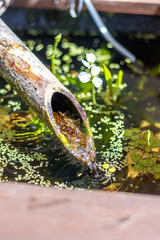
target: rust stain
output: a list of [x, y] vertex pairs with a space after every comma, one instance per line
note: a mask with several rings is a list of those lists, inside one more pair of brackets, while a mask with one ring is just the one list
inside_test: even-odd
[[28, 81], [36, 81], [38, 85], [42, 85], [42, 81], [43, 81], [38, 75], [34, 74], [31, 70], [31, 66], [19, 56], [18, 57], [11, 53], [10, 52], [11, 47], [13, 50], [20, 49], [21, 52], [22, 50], [24, 54], [27, 50], [21, 46], [15, 43], [14, 42], [11, 46], [9, 43], [9, 45], [4, 41], [0, 41], [0, 45], [4, 46], [3, 47], [3, 49], [1, 52], [0, 57], [8, 67], [8, 68], [12, 70], [12, 72], [17, 74], [18, 76], [22, 76]]
[[11, 46], [11, 44], [7, 44], [7, 41], [4, 40], [0, 40], [0, 45], [6, 48], [10, 48]]
[[16, 43], [13, 43], [11, 44], [12, 48], [18, 49], [19, 47], [22, 51], [26, 52], [28, 49], [27, 50], [26, 46], [20, 45], [15, 42]]

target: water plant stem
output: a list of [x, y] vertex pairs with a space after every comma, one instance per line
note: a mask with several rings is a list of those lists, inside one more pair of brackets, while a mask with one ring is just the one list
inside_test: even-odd
[[92, 97], [93, 105], [96, 105], [96, 101], [95, 92], [95, 88], [93, 82], [92, 84]]
[[58, 45], [61, 40], [62, 36], [61, 32], [60, 34], [59, 34], [55, 37], [55, 41], [53, 47], [53, 52], [51, 58], [51, 72], [55, 75], [56, 74], [55, 69], [55, 56], [56, 50]]

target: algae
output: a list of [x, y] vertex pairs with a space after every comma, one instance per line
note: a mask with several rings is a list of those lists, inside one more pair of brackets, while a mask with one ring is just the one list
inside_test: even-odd
[[[95, 142], [96, 148], [97, 159], [96, 159], [98, 171], [100, 177], [95, 179], [95, 173], [71, 156], [56, 139], [54, 135], [46, 127], [30, 110], [18, 97], [8, 84], [2, 82], [4, 86], [0, 90], [0, 181], [12, 181], [17, 182], [21, 181], [44, 186], [51, 186], [68, 189], [82, 189], [100, 188], [109, 191], [135, 191], [144, 192], [143, 188], [148, 184], [148, 179], [151, 180], [151, 189], [157, 189], [160, 177], [160, 129], [158, 120], [154, 118], [157, 107], [151, 99], [158, 96], [157, 89], [151, 89], [147, 76], [148, 72], [144, 73], [138, 70], [129, 77], [124, 71], [124, 83], [132, 82], [131, 87], [127, 86], [123, 92], [119, 91], [117, 96], [118, 104], [113, 103], [107, 92], [107, 83], [104, 81], [103, 87], [97, 91], [97, 106], [92, 105], [91, 85], [87, 83], [85, 85], [78, 81], [78, 73], [79, 69], [84, 70], [80, 63], [81, 59], [88, 53], [94, 53], [100, 68], [105, 64], [110, 70], [116, 88], [116, 82], [120, 86], [122, 82], [122, 72], [119, 71], [124, 62], [130, 63], [127, 58], [119, 64], [112, 61], [112, 57], [110, 53], [110, 45], [96, 49], [79, 46], [64, 37], [54, 53], [55, 74], [63, 84], [67, 86], [75, 95], [80, 102], [90, 121]], [[53, 55], [53, 46], [52, 39], [47, 46], [38, 38], [36, 40], [31, 39], [26, 41], [31, 50], [35, 51], [44, 58], [44, 53], [46, 53], [46, 64], [50, 69], [50, 62]], [[141, 102], [143, 106], [141, 111], [139, 106]]]

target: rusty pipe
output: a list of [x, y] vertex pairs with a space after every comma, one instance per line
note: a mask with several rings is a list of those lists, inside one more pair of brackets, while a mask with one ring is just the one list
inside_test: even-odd
[[69, 90], [64, 86], [60, 82], [39, 60], [22, 42], [0, 18], [0, 74], [13, 88], [19, 95], [31, 108], [37, 115], [48, 127], [53, 132], [54, 132], [68, 150], [72, 154], [78, 159], [90, 165], [95, 159], [95, 150], [93, 138], [88, 119], [78, 102]]

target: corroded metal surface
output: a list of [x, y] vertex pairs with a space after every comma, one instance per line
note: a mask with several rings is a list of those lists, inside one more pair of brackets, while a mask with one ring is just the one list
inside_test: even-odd
[[[1, 19], [0, 22], [0, 74], [17, 92], [20, 96], [33, 110], [38, 116], [59, 138], [68, 150], [75, 156], [82, 161], [90, 164], [95, 158], [95, 152], [93, 139], [89, 123], [86, 115], [77, 101], [70, 91], [63, 86], [59, 81], [37, 58], [5, 24]], [[79, 145], [81, 133], [78, 137], [76, 129], [76, 121], [80, 122], [79, 131], [84, 131], [84, 146]], [[66, 129], [65, 134], [61, 131], [60, 123], [57, 120], [57, 114], [60, 113], [65, 115], [65, 119], [62, 123]], [[69, 121], [73, 123], [72, 128], [73, 132], [70, 136], [70, 131], [65, 124]], [[74, 144], [76, 140], [77, 144]]]

